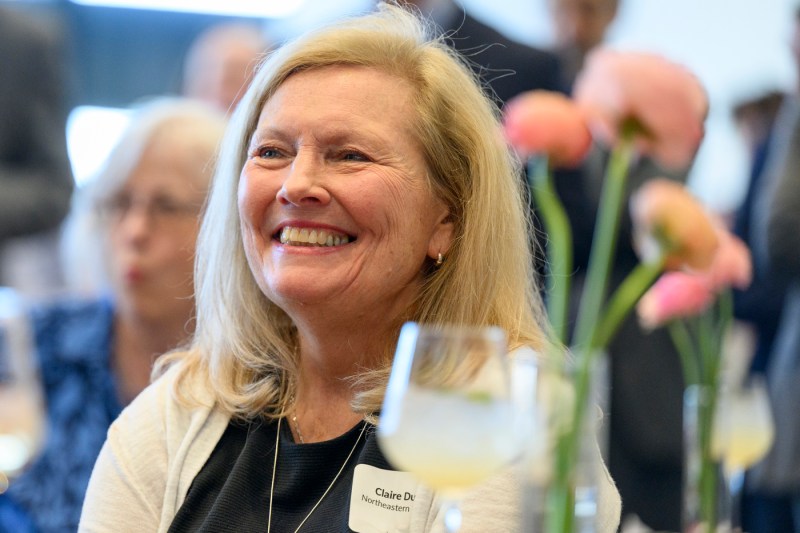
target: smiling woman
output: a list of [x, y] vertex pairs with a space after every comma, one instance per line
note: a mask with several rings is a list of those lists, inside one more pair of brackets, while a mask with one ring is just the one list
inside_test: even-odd
[[[440, 38], [427, 36], [425, 23], [398, 7], [382, 5], [377, 13], [341, 22], [302, 36], [274, 52], [263, 64], [230, 121], [198, 243], [195, 284], [198, 323], [191, 348], [159, 360], [159, 378], [115, 421], [94, 472], [81, 521], [83, 530], [214, 531], [224, 530], [327, 531], [427, 531], [440, 529], [438, 494], [421, 486], [407, 473], [394, 470], [378, 447], [374, 432], [401, 324], [408, 320], [435, 325], [501, 326], [513, 347], [543, 348], [549, 341], [533, 273], [525, 203], [517, 164], [506, 147], [494, 109], [470, 70]], [[519, 487], [508, 471], [477, 487], [465, 501], [463, 531], [514, 530], [518, 515]], [[615, 531], [619, 515], [619, 500], [607, 474], [601, 485], [601, 531]], [[441, 381], [476, 364], [472, 353], [453, 353]], [[376, 490], [404, 495], [402, 505]]]
[[[287, 79], [263, 107], [239, 184], [239, 207], [242, 219], [245, 250], [256, 281], [263, 293], [291, 316], [305, 313], [307, 304], [314, 302], [337, 313], [324, 317], [318, 327], [331, 330], [326, 336], [335, 335], [334, 330], [367, 308], [374, 313], [373, 332], [391, 336], [385, 317], [398, 315], [412, 303], [421, 282], [420, 264], [450, 249], [453, 224], [444, 203], [433, 195], [426, 183], [426, 164], [412, 134], [412, 87], [401, 78], [369, 67], [337, 65], [299, 73]], [[308, 246], [311, 233], [325, 236], [326, 246]], [[286, 232], [286, 243], [275, 237]]]

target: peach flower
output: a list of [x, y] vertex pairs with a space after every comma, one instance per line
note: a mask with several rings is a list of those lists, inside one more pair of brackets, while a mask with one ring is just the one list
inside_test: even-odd
[[719, 291], [731, 287], [746, 289], [752, 281], [753, 269], [750, 251], [744, 242], [723, 227], [718, 225], [716, 231], [719, 242], [719, 246], [707, 274], [709, 283], [712, 290]]
[[507, 104], [504, 115], [504, 126], [507, 139], [520, 155], [525, 157], [535, 154], [546, 154], [552, 167], [575, 167], [584, 159], [591, 146], [591, 136], [584, 112], [570, 99], [559, 93], [537, 90], [523, 93], [514, 98]]
[[684, 272], [676, 271], [663, 274], [642, 297], [639, 301], [636, 308], [640, 323], [647, 329], [655, 329], [674, 319], [698, 315], [705, 311], [714, 300], [715, 294], [711, 288], [706, 277]]
[[704, 135], [703, 123], [708, 110], [707, 95], [696, 77], [684, 67], [655, 54], [614, 51], [606, 48], [599, 48], [590, 53], [583, 69], [576, 80], [574, 91], [576, 102], [586, 109], [592, 129], [600, 140], [611, 145], [615, 144], [623, 128], [633, 125], [638, 131], [635, 138], [637, 147], [641, 152], [652, 157], [665, 168], [678, 170], [686, 168], [692, 160]]
[[665, 269], [678, 269], [685, 266], [697, 270], [702, 270], [710, 267], [718, 246], [719, 240], [713, 222], [702, 206], [683, 185], [666, 179], [654, 179], [647, 182], [630, 197], [630, 212], [634, 228], [634, 245], [642, 261], [653, 262], [663, 253], [667, 254]]

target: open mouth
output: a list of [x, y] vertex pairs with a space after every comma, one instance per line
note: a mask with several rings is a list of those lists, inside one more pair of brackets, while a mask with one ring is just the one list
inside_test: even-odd
[[331, 247], [346, 244], [355, 240], [355, 237], [326, 229], [300, 228], [285, 226], [276, 237], [282, 244], [292, 246]]

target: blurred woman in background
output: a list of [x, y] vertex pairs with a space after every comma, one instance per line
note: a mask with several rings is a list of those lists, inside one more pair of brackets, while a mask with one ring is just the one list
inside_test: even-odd
[[[0, 499], [0, 530], [20, 531], [19, 515], [25, 514], [38, 532], [76, 531], [82, 502], [91, 471], [112, 420], [148, 383], [152, 365], [157, 356], [184, 343], [193, 332], [193, 260], [200, 215], [213, 170], [214, 156], [225, 126], [224, 114], [197, 102], [172, 98], [153, 101], [138, 109], [98, 176], [75, 196], [65, 232], [66, 272], [85, 289], [89, 280], [99, 289], [98, 297], [68, 299], [34, 313], [35, 335], [45, 394], [48, 428], [42, 454]], [[12, 507], [17, 521], [11, 522]]]

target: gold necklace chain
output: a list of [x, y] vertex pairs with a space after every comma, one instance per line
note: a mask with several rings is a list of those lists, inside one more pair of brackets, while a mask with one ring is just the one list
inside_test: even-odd
[[[362, 422], [362, 428], [353, 446], [344, 462], [333, 479], [320, 498], [297, 527], [294, 532], [297, 533], [331, 490], [338, 479], [354, 453], [367, 427], [367, 422]], [[267, 533], [270, 533], [272, 512], [273, 497], [279, 448], [279, 441], [281, 424], [283, 417], [278, 419], [273, 466], [270, 492], [268, 516], [268, 526]]]
[[295, 431], [297, 434], [298, 439], [301, 444], [305, 443], [304, 439], [300, 430], [299, 423], [298, 423], [296, 414], [292, 414], [292, 423], [293, 421]]
[[[300, 429], [299, 423], [297, 419], [297, 412], [295, 407], [292, 411], [292, 420], [294, 427], [294, 429], [301, 444], [304, 444], [305, 442]], [[290, 404], [294, 406], [294, 396], [290, 400]]]

